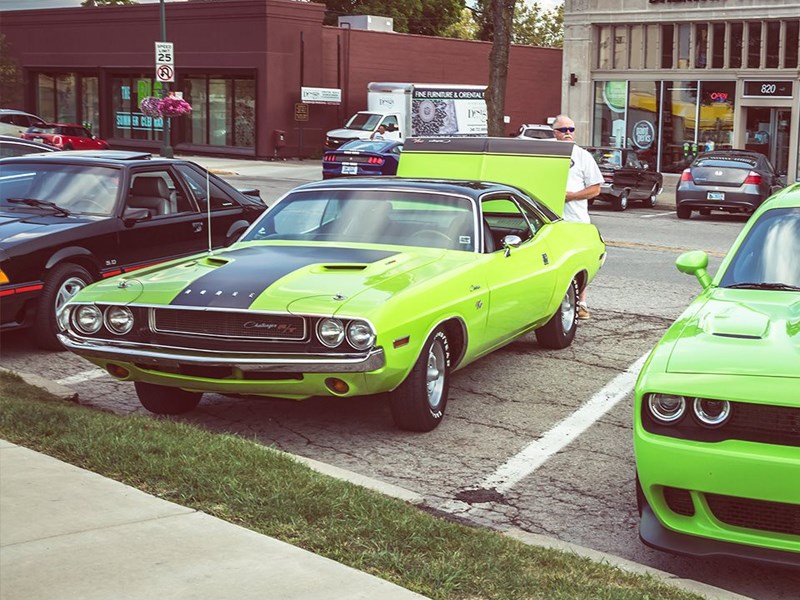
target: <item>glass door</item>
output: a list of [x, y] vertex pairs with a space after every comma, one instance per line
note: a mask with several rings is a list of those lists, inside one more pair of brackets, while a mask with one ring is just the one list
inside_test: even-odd
[[785, 108], [757, 107], [748, 107], [746, 121], [746, 149], [759, 152], [767, 156], [779, 174], [786, 175], [788, 171], [790, 135], [791, 109]]

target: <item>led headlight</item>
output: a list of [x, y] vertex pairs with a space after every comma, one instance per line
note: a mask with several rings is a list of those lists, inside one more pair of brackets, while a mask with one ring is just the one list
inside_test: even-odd
[[99, 308], [93, 305], [80, 305], [74, 312], [73, 323], [78, 330], [87, 334], [93, 334], [98, 332], [102, 326], [103, 322], [103, 316]]
[[129, 308], [122, 306], [112, 306], [106, 309], [104, 319], [106, 327], [112, 332], [121, 335], [127, 334], [133, 328], [134, 322], [134, 317], [132, 312]]
[[666, 424], [674, 423], [683, 417], [686, 411], [687, 405], [685, 397], [673, 395], [656, 393], [647, 395], [647, 404], [649, 411], [655, 420], [661, 423]]
[[693, 404], [694, 415], [701, 424], [708, 427], [718, 427], [722, 425], [727, 421], [731, 414], [731, 404], [727, 401], [699, 398], [695, 398]]
[[344, 326], [339, 319], [326, 318], [319, 321], [317, 327], [317, 336], [321, 343], [328, 347], [333, 348], [339, 345], [343, 341], [345, 334]]
[[364, 321], [354, 320], [349, 323], [347, 329], [347, 339], [350, 345], [357, 350], [365, 350], [369, 348], [374, 344], [375, 338], [375, 334], [370, 324]]

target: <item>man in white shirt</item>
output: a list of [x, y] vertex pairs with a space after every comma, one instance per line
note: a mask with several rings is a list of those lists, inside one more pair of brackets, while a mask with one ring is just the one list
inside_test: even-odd
[[[553, 128], [556, 140], [573, 142], [571, 160], [566, 189], [564, 213], [563, 218], [568, 221], [590, 223], [588, 207], [588, 199], [596, 197], [600, 192], [601, 184], [604, 180], [597, 164], [591, 154], [574, 143], [574, 135], [575, 128], [574, 121], [566, 115], [562, 114], [557, 116], [553, 124]], [[586, 302], [586, 287], [580, 294], [578, 306], [578, 318], [584, 320], [591, 317]]]

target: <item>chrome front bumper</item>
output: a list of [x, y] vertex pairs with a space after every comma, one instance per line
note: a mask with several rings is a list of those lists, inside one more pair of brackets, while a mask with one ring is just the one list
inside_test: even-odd
[[382, 348], [376, 348], [364, 353], [314, 354], [234, 353], [225, 353], [176, 347], [158, 347], [128, 342], [81, 338], [61, 333], [58, 337], [62, 344], [69, 350], [84, 357], [146, 366], [178, 368], [183, 365], [213, 367], [228, 367], [250, 372], [358, 373], [375, 371], [385, 366], [385, 356]]

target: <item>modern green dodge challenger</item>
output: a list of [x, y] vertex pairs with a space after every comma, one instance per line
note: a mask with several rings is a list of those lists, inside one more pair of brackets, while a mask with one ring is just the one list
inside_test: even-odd
[[674, 553], [699, 556], [734, 556], [800, 568], [800, 183], [769, 198], [747, 222], [713, 279], [707, 272], [708, 256], [700, 251], [685, 253], [676, 260], [679, 271], [696, 275], [703, 290], [653, 349], [635, 386], [634, 443], [637, 472], [637, 498], [641, 516], [640, 537], [647, 545]]
[[302, 399], [314, 396], [354, 396], [387, 393], [394, 421], [403, 430], [430, 431], [440, 423], [446, 408], [451, 373], [533, 330], [540, 345], [551, 349], [570, 346], [576, 331], [576, 296], [595, 276], [607, 256], [604, 243], [595, 226], [560, 220], [572, 145], [561, 142], [491, 138], [434, 138], [407, 140], [398, 177], [329, 180], [302, 185], [281, 198], [230, 247], [90, 285], [65, 306], [67, 329], [59, 336], [64, 345], [124, 381], [133, 381], [142, 406], [155, 413], [178, 414], [194, 409], [204, 392]]

